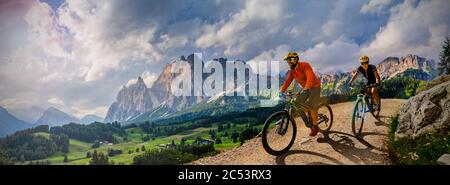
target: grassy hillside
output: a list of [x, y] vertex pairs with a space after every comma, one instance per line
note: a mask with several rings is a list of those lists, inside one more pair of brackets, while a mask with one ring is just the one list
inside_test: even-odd
[[[240, 145], [239, 141], [233, 142], [231, 138], [231, 134], [233, 131], [240, 132], [247, 127], [245, 124], [230, 124], [230, 128], [225, 128], [220, 132], [217, 131], [218, 127], [217, 125], [210, 127], [202, 127], [191, 130], [187, 130], [170, 136], [163, 136], [154, 138], [148, 141], [143, 141], [142, 136], [145, 134], [140, 127], [130, 128], [125, 129], [126, 135], [125, 137], [116, 136], [120, 142], [116, 144], [103, 144], [96, 148], [92, 148], [93, 143], [89, 143], [74, 139], [69, 139], [69, 152], [66, 154], [59, 152], [47, 158], [39, 160], [42, 161], [48, 161], [52, 164], [59, 165], [63, 164], [74, 165], [87, 165], [91, 159], [86, 156], [88, 152], [93, 153], [95, 149], [97, 152], [108, 153], [108, 150], [112, 149], [117, 150], [121, 150], [122, 154], [108, 157], [110, 161], [114, 161], [115, 164], [131, 164], [135, 156], [143, 154], [142, 147], [143, 145], [146, 150], [156, 149], [161, 144], [170, 144], [173, 140], [176, 144], [180, 144], [181, 140], [186, 139], [186, 144], [191, 144], [199, 137], [206, 139], [210, 139], [210, 131], [214, 131], [217, 136], [221, 138], [222, 142], [221, 144], [215, 144], [214, 147], [218, 150], [225, 150], [236, 147]], [[38, 132], [34, 135], [50, 138], [50, 134], [45, 132]], [[64, 156], [67, 155], [68, 161], [64, 163]], [[224, 136], [226, 132], [229, 136]]]

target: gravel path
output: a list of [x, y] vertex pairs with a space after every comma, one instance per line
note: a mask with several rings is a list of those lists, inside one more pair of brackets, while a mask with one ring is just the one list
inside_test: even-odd
[[273, 165], [298, 164], [389, 164], [386, 144], [388, 127], [391, 121], [391, 117], [397, 113], [400, 107], [405, 101], [400, 99], [382, 99], [382, 109], [379, 120], [375, 119], [371, 114], [366, 118], [360, 140], [354, 137], [351, 130], [351, 118], [354, 105], [354, 102], [348, 102], [331, 105], [334, 116], [334, 121], [330, 133], [324, 135], [320, 133], [316, 136], [312, 137], [308, 136], [310, 130], [305, 127], [303, 121], [297, 117], [296, 120], [298, 130], [296, 140], [289, 152], [281, 156], [273, 156], [269, 154], [263, 149], [260, 137], [249, 140], [239, 147], [226, 151], [214, 156], [202, 158], [191, 163], [197, 165], [217, 165], [221, 164], [232, 165], [260, 165], [269, 164]]

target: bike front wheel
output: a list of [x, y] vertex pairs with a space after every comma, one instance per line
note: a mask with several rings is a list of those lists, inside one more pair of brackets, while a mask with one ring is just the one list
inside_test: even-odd
[[264, 124], [262, 132], [262, 143], [264, 148], [269, 154], [277, 156], [281, 155], [287, 152], [292, 146], [295, 140], [297, 131], [296, 124], [293, 118], [289, 115], [287, 111], [281, 111], [273, 114], [268, 117]]
[[359, 136], [362, 130], [363, 125], [365, 116], [365, 110], [366, 108], [364, 102], [360, 99], [359, 98], [355, 104], [355, 105], [352, 118], [352, 132], [353, 132], [355, 136]]

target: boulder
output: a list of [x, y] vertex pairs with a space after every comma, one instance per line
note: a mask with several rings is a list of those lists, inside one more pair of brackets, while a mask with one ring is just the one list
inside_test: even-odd
[[422, 92], [415, 96], [410, 98], [400, 109], [399, 120], [396, 132], [395, 133], [395, 139], [404, 138], [414, 138], [430, 132], [439, 131], [447, 131], [450, 127], [450, 80], [439, 85], [437, 85], [432, 88]]
[[437, 163], [440, 165], [450, 165], [450, 154], [443, 154], [442, 156], [438, 158]]

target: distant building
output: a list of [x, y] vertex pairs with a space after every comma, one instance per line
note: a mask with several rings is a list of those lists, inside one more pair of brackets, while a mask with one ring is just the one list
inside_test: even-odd
[[215, 142], [212, 140], [200, 138], [198, 139], [191, 144], [193, 145], [213, 145]]

